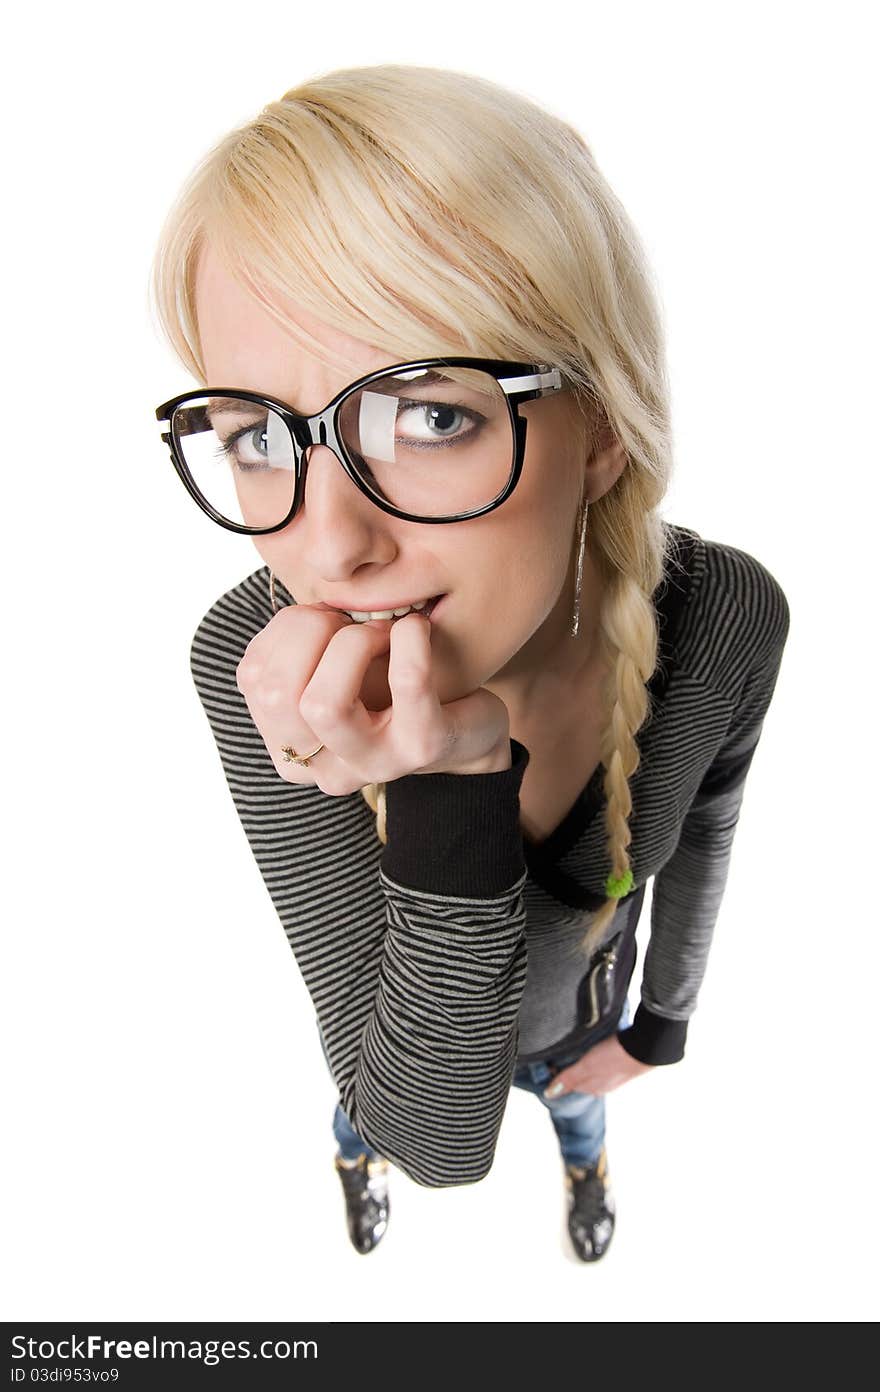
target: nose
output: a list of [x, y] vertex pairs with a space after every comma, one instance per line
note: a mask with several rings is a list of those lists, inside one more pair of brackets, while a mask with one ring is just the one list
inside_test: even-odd
[[302, 503], [292, 525], [298, 528], [296, 544], [308, 558], [309, 568], [327, 583], [343, 583], [362, 565], [379, 562], [387, 563], [388, 556], [394, 552], [395, 543], [386, 524], [394, 521], [360, 492], [330, 446], [312, 444], [304, 454]]
[[353, 504], [375, 511], [349, 476], [342, 461], [330, 445], [322, 442], [312, 444], [304, 451], [302, 459], [302, 496], [305, 507], [315, 515], [330, 507], [337, 516], [341, 510], [350, 509]]

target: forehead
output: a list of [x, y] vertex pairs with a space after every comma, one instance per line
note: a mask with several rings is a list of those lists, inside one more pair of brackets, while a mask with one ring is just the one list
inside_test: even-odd
[[283, 294], [273, 292], [272, 305], [297, 327], [316, 340], [330, 361], [338, 360], [339, 369], [330, 369], [295, 340], [250, 290], [240, 283], [212, 248], [207, 244], [199, 254], [194, 281], [196, 320], [208, 383], [244, 387], [289, 399], [292, 385], [307, 378], [326, 387], [336, 383], [339, 389], [355, 376], [363, 375], [392, 361], [386, 352], [325, 323], [306, 308]]

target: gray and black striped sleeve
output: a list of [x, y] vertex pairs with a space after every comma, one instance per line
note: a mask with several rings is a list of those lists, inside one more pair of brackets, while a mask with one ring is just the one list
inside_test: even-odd
[[674, 853], [655, 876], [651, 912], [651, 928], [641, 981], [641, 1000], [630, 1028], [618, 1032], [617, 1037], [631, 1055], [652, 1065], [675, 1062], [683, 1058], [689, 1017], [694, 1013], [727, 880], [733, 845], [748, 773], [775, 688], [791, 619], [785, 594], [773, 576], [750, 556], [730, 550], [737, 569], [736, 579], [741, 590], [730, 632], [702, 641], [703, 654], [710, 654], [715, 640], [727, 665], [742, 657], [739, 673], [727, 669], [726, 681], [739, 687], [735, 697], [717, 696], [730, 701], [731, 711], [726, 733], [688, 809]]
[[525, 747], [511, 739], [512, 769], [488, 774], [411, 774], [386, 785], [388, 842], [381, 860], [380, 882], [386, 898], [387, 926], [378, 989], [362, 1036], [354, 1070], [340, 1080], [342, 1101], [356, 1131], [418, 1182], [433, 1186], [471, 1183], [484, 1178], [491, 1167], [516, 1063], [519, 1007], [525, 986], [527, 963], [523, 890], [526, 876], [519, 822], [519, 791], [529, 756]]
[[249, 641], [267, 623], [251, 578], [217, 601], [196, 628], [189, 655], [193, 681], [212, 730], [233, 802], [315, 1008], [324, 1045], [343, 1108], [362, 1138], [421, 1185], [440, 1187], [478, 1182], [490, 1171], [515, 1065], [519, 1008], [526, 977], [524, 885], [526, 874], [519, 823], [519, 791], [529, 756], [525, 747], [511, 740], [512, 768], [478, 775], [410, 775], [387, 784], [388, 844], [384, 849], [376, 834], [375, 817], [360, 794], [332, 798], [315, 785], [295, 785], [280, 777], [237, 686], [236, 667]]

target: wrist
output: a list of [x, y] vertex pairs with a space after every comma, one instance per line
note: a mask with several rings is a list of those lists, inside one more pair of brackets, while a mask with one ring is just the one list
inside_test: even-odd
[[478, 759], [468, 761], [446, 771], [456, 774], [480, 774], [500, 772], [511, 769], [512, 763], [510, 740], [507, 738], [486, 755]]

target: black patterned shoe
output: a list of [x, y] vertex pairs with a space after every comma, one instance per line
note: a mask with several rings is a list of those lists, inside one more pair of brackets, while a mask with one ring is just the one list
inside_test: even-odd
[[363, 1152], [355, 1162], [345, 1162], [339, 1154], [335, 1157], [334, 1164], [341, 1181], [345, 1199], [348, 1231], [351, 1242], [359, 1253], [366, 1254], [375, 1248], [386, 1232], [390, 1208], [387, 1179], [388, 1161], [380, 1156], [370, 1161]]
[[569, 1202], [568, 1229], [574, 1249], [581, 1260], [589, 1262], [599, 1260], [606, 1252], [612, 1239], [615, 1223], [615, 1203], [609, 1180], [606, 1153], [604, 1147], [595, 1165], [582, 1167], [565, 1165], [565, 1181]]

